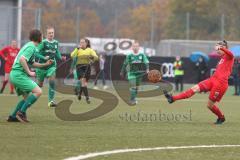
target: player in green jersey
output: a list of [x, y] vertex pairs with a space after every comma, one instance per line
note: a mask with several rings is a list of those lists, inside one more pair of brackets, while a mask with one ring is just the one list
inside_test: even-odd
[[54, 61], [54, 63], [50, 66], [39, 69], [36, 70], [36, 72], [38, 83], [39, 86], [42, 87], [45, 78], [48, 78], [49, 85], [48, 96], [48, 106], [51, 107], [55, 107], [57, 106], [55, 102], [54, 103], [55, 89], [55, 80], [56, 70], [57, 66], [56, 59], [61, 60], [66, 60], [66, 58], [65, 56], [61, 56], [61, 54], [59, 50], [58, 41], [54, 39], [54, 28], [52, 27], [47, 27], [47, 38], [42, 41], [38, 46], [38, 50], [39, 54], [38, 53], [37, 58], [39, 58], [39, 63], [45, 63], [47, 59], [50, 59]]
[[122, 67], [120, 75], [123, 76], [125, 71], [127, 71], [127, 78], [130, 84], [130, 104], [135, 105], [137, 104], [136, 97], [138, 92], [138, 88], [144, 74], [149, 71], [149, 61], [147, 57], [144, 53], [140, 52], [140, 47], [138, 42], [133, 42], [132, 47], [132, 53], [131, 53], [127, 55]]
[[8, 119], [9, 122], [18, 122], [16, 121], [25, 122], [30, 122], [27, 120], [26, 113], [27, 109], [33, 104], [37, 101], [37, 99], [41, 96], [42, 92], [41, 88], [29, 77], [35, 77], [35, 72], [33, 72], [29, 69], [29, 65], [37, 68], [46, 67], [52, 64], [54, 62], [51, 60], [49, 60], [42, 64], [35, 62], [36, 46], [40, 43], [42, 39], [42, 35], [40, 31], [35, 29], [30, 32], [30, 36], [29, 37], [31, 42], [29, 42], [23, 46], [15, 60], [10, 73], [10, 79], [11, 83], [15, 86], [15, 89], [18, 95], [18, 96], [23, 95], [23, 99], [19, 101], [19, 102], [12, 113], [11, 114]]

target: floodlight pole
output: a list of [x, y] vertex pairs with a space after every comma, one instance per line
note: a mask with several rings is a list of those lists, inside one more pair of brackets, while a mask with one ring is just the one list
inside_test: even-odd
[[188, 11], [186, 14], [186, 39], [189, 40], [190, 36], [190, 14]]
[[150, 37], [150, 46], [152, 50], [153, 48], [154, 34], [154, 27], [155, 29], [154, 25], [154, 22], [155, 18], [154, 20], [155, 16], [154, 18], [154, 12], [152, 8], [151, 15], [151, 24]]
[[22, 25], [22, 0], [18, 0], [18, 11], [17, 26], [17, 38], [18, 46], [20, 49], [21, 45], [21, 39]]
[[35, 28], [40, 30], [41, 28], [41, 12], [42, 14], [41, 8], [39, 8], [35, 10]]
[[76, 36], [77, 34], [76, 39], [76, 43], [79, 44], [80, 38], [80, 9], [78, 6], [77, 11], [77, 15], [76, 19], [77, 17], [76, 21], [77, 25], [76, 23]]

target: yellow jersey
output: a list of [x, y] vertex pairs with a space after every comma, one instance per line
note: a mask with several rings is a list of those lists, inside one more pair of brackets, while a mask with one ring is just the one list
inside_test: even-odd
[[98, 59], [98, 57], [96, 53], [93, 49], [90, 48], [82, 49], [75, 48], [73, 52], [71, 54], [71, 58], [77, 58], [77, 63], [76, 61], [77, 66], [79, 64], [89, 64], [93, 61], [99, 60]]

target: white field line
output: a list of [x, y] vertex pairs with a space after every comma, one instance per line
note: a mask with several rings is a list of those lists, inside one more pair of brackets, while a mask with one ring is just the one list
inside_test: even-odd
[[137, 152], [147, 151], [164, 150], [168, 150], [185, 149], [191, 149], [208, 148], [233, 148], [240, 147], [240, 145], [199, 145], [195, 146], [172, 146], [162, 147], [148, 148], [144, 148], [126, 149], [120, 149], [109, 151], [98, 152], [85, 154], [84, 155], [80, 155], [75, 157], [70, 157], [63, 160], [82, 160], [96, 157], [110, 155], [122, 153]]

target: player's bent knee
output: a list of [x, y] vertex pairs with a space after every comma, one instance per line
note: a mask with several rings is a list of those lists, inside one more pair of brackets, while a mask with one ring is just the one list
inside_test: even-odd
[[39, 82], [38, 85], [38, 86], [42, 88], [43, 86], [43, 82]]
[[42, 95], [42, 90], [41, 89], [36, 92], [36, 96], [39, 97]]
[[215, 102], [214, 102], [210, 100], [209, 99], [207, 106], [209, 109], [212, 109], [213, 105], [214, 107]]
[[212, 109], [213, 106], [211, 105], [207, 105], [207, 108]]
[[200, 87], [197, 85], [196, 85], [191, 88], [193, 91], [193, 92], [197, 93], [195, 92], [200, 92]]
[[33, 94], [38, 97], [40, 97], [42, 94], [42, 89], [40, 87], [36, 87], [33, 91]]

